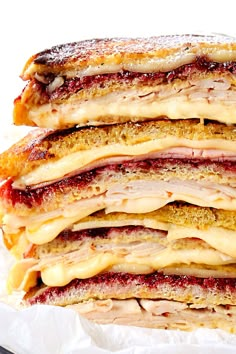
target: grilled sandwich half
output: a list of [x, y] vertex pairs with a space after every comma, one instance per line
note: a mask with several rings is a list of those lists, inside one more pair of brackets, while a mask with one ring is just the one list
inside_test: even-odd
[[24, 124], [49, 128], [62, 129], [76, 125], [81, 126], [119, 123], [129, 121], [133, 122], [151, 119], [158, 119], [163, 116], [171, 119], [206, 118], [217, 120], [226, 123], [236, 123], [235, 105], [236, 97], [235, 82], [236, 76], [236, 44], [234, 38], [220, 35], [189, 35], [175, 36], [171, 35], [148, 38], [133, 38], [97, 39], [59, 45], [32, 56], [25, 65], [21, 75], [22, 79], [27, 81], [26, 86], [21, 95], [15, 100], [14, 117], [15, 124]]

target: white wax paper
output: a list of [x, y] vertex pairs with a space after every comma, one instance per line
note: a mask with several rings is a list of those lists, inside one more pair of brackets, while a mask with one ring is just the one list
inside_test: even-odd
[[[15, 294], [11, 297], [7, 296], [5, 284], [8, 271], [13, 262], [12, 258], [5, 249], [2, 243], [0, 243], [0, 345], [17, 354], [99, 354], [107, 353], [128, 354], [190, 354], [223, 354], [236, 354], [236, 336], [220, 330], [199, 329], [192, 332], [157, 330], [115, 325], [97, 325], [81, 317], [71, 309], [39, 305], [24, 309], [19, 309], [20, 297]], [[24, 135], [24, 130], [19, 131], [19, 128], [11, 127], [4, 131], [3, 137], [0, 141], [0, 151], [9, 146], [15, 141]]]
[[71, 310], [63, 308], [39, 305], [23, 310], [16, 310], [4, 304], [0, 304], [0, 344], [18, 354], [74, 354], [78, 353], [83, 354], [93, 353], [142, 354], [155, 353], [170, 354], [205, 353], [220, 354], [235, 353], [236, 343], [236, 337], [220, 330], [213, 330], [201, 329], [188, 333], [180, 331], [176, 331], [154, 330], [123, 326], [107, 325], [96, 325], [82, 318], [75, 312]]

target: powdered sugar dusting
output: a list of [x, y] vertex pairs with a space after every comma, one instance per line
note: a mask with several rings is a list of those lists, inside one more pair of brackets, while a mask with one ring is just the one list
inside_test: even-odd
[[51, 64], [64, 64], [69, 59], [72, 61], [78, 60], [82, 61], [87, 60], [93, 56], [102, 56], [113, 55], [117, 53], [142, 53], [151, 54], [157, 51], [170, 48], [186, 47], [183, 49], [188, 50], [190, 46], [200, 43], [213, 44], [230, 44], [236, 41], [231, 37], [220, 35], [210, 35], [206, 36], [202, 35], [194, 35], [188, 34], [186, 35], [173, 35], [144, 38], [116, 38], [94, 39], [64, 44], [55, 46], [50, 49], [38, 53], [34, 61], [35, 63], [44, 65]]

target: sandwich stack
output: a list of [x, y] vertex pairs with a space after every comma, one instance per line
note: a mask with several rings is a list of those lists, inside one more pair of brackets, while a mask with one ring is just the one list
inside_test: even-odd
[[0, 203], [1, 223], [5, 245], [16, 258], [16, 263], [10, 271], [8, 281], [9, 291], [25, 290], [24, 305], [45, 304], [72, 307], [84, 316], [99, 323], [112, 323], [161, 328], [191, 330], [198, 327], [220, 328], [236, 333], [236, 132], [236, 39], [224, 36], [183, 35], [132, 39], [126, 38], [98, 39], [60, 45], [32, 56], [25, 65], [21, 77], [27, 81], [25, 89], [14, 103], [14, 124], [38, 127], [0, 156], [0, 176], [3, 180], [0, 189]]

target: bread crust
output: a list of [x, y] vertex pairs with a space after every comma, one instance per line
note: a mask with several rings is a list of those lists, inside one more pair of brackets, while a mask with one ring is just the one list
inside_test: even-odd
[[94, 39], [58, 45], [33, 55], [27, 62], [23, 70], [21, 75], [24, 80], [28, 80], [32, 78], [35, 73], [45, 73], [64, 74], [66, 71], [76, 69], [78, 71], [90, 66], [97, 66], [107, 64], [118, 64], [143, 63], [148, 59], [157, 58], [162, 61], [179, 56], [185, 56], [186, 53], [194, 58], [200, 53], [203, 55], [210, 55], [218, 51], [222, 50], [229, 53], [230, 61], [233, 54], [236, 59], [236, 43], [234, 37], [219, 35], [194, 35], [188, 34], [186, 35], [173, 35], [145, 38], [114, 38]]
[[57, 161], [62, 158], [76, 152], [89, 150], [109, 144], [111, 147], [120, 144], [124, 146], [132, 145], [144, 142], [159, 140], [169, 136], [200, 141], [210, 139], [217, 139], [228, 140], [236, 142], [235, 128], [231, 125], [227, 125], [215, 122], [206, 121], [204, 125], [200, 123], [198, 119], [182, 120], [174, 120], [160, 119], [149, 121], [136, 123], [128, 123], [96, 127], [77, 128], [73, 128], [61, 131], [55, 131], [51, 129], [37, 129], [33, 130], [25, 137], [0, 155], [0, 178], [5, 179], [10, 176], [14, 179], [31, 171], [35, 168], [45, 163]]

